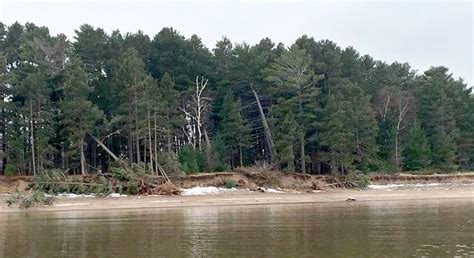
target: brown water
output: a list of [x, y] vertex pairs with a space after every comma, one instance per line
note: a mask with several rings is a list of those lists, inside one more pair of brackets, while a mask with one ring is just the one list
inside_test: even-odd
[[0, 257], [399, 257], [422, 256], [449, 257], [474, 257], [474, 200], [441, 200], [439, 201], [381, 202], [290, 205], [241, 206], [233, 207], [202, 207], [171, 209], [100, 211], [49, 212], [29, 212], [0, 214]]

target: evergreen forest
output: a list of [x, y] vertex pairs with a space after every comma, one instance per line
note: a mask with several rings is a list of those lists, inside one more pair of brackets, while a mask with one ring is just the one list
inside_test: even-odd
[[78, 27], [72, 40], [63, 34], [51, 35], [48, 28], [29, 23], [0, 24], [0, 92], [1, 96], [0, 131], [1, 157], [0, 175], [36, 175], [52, 169], [59, 169], [70, 174], [84, 174], [108, 171], [116, 158], [155, 174], [164, 169], [169, 174], [227, 171], [240, 167], [267, 166], [275, 170], [314, 174], [346, 174], [352, 171], [390, 173], [403, 171], [434, 170], [449, 172], [474, 169], [474, 97], [471, 86], [460, 78], [455, 78], [445, 66], [433, 67], [425, 71], [416, 71], [407, 63], [387, 63], [362, 54], [352, 47], [342, 48], [330, 40], [318, 40], [304, 34], [288, 47], [266, 37], [256, 44], [236, 43], [224, 36], [209, 50], [197, 35], [187, 38], [172, 28], [164, 28], [152, 37], [140, 32], [124, 34], [117, 30], [109, 34], [102, 29], [85, 24]]

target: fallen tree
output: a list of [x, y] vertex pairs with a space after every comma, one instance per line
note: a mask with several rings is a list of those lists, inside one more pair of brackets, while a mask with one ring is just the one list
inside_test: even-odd
[[59, 170], [50, 170], [33, 178], [30, 187], [31, 190], [54, 194], [63, 193], [86, 194], [94, 194], [98, 196], [106, 196], [113, 193], [132, 195], [174, 194], [179, 194], [181, 190], [173, 184], [168, 179], [161, 176], [152, 175], [145, 173], [143, 168], [139, 166], [132, 166], [125, 169], [123, 165], [114, 165], [110, 169], [110, 173], [103, 173], [88, 175], [66, 176], [65, 173]]

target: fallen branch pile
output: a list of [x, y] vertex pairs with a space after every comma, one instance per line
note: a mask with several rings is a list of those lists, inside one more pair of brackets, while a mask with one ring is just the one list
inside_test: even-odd
[[33, 178], [30, 188], [33, 190], [56, 194], [65, 192], [79, 194], [94, 194], [100, 196], [105, 196], [111, 193], [116, 193], [132, 195], [148, 195], [159, 194], [163, 195], [176, 194], [180, 194], [180, 189], [173, 184], [165, 177], [147, 174], [144, 170], [137, 166], [133, 167], [125, 167], [121, 165], [112, 167], [109, 173], [98, 174], [82, 176], [66, 176], [65, 173], [59, 170], [50, 170]]

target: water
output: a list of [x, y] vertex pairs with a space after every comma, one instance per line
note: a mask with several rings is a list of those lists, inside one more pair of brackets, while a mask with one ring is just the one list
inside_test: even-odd
[[243, 257], [425, 257], [474, 257], [474, 200], [439, 200], [435, 201], [383, 202], [363, 202], [324, 204], [244, 206], [226, 207], [195, 207], [191, 208], [106, 211], [41, 212], [29, 212], [0, 214], [0, 257]]

